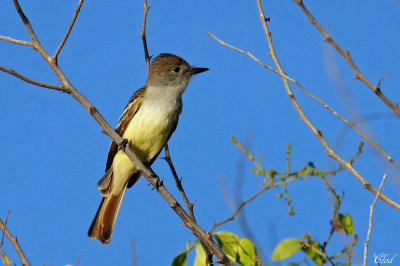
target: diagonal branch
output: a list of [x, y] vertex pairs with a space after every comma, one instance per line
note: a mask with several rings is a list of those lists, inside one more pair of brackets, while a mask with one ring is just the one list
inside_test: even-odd
[[166, 156], [163, 158], [168, 164], [172, 173], [179, 191], [180, 191], [181, 195], [184, 200], [186, 206], [193, 220], [196, 221], [195, 216], [193, 211], [194, 203], [190, 203], [190, 202], [183, 188], [182, 184], [182, 180], [179, 178], [175, 168], [172, 162], [172, 159], [170, 155], [168, 144], [166, 144], [165, 147], [165, 152]]
[[20, 246], [18, 242], [17, 237], [14, 237], [11, 233], [6, 227], [6, 225], [10, 211], [9, 211], [7, 215], [6, 222], [4, 223], [0, 218], [0, 230], [2, 230], [5, 234], [13, 246], [20, 258], [23, 266], [31, 266], [31, 265], [23, 251]]
[[256, 193], [246, 200], [242, 202], [241, 203], [235, 210], [230, 217], [227, 218], [219, 222], [215, 223], [209, 231], [209, 232], [213, 232], [215, 229], [217, 227], [230, 221], [232, 221], [244, 206], [256, 198], [265, 191], [270, 188], [271, 188], [270, 184], [268, 185], [266, 185], [262, 188]]
[[[323, 136], [322, 131], [317, 129], [308, 118], [297, 101], [289, 84], [287, 78], [282, 77], [283, 82], [287, 93], [290, 100], [298, 113], [300, 117], [303, 121], [311, 130], [316, 136], [328, 153], [328, 156], [333, 158], [349, 170], [366, 189], [370, 191], [375, 195], [379, 195], [379, 198], [391, 206], [400, 211], [400, 205], [389, 198], [383, 194], [379, 194], [377, 189], [375, 188], [362, 177], [352, 165], [352, 163], [345, 160], [335, 153], [326, 140]], [[286, 75], [284, 72], [276, 55], [272, 41], [271, 33], [269, 30], [260, 0], [256, 0], [259, 12], [259, 16], [265, 32], [268, 43], [270, 54], [280, 74]]]
[[11, 210], [9, 210], [6, 217], [2, 231], [3, 231], [2, 238], [1, 236], [0, 248], [0, 250], [3, 245], [4, 243], [5, 230], [4, 229], [6, 228], [8, 220], [9, 215], [11, 212]]
[[28, 19], [23, 12], [19, 4], [18, 0], [13, 0], [13, 2], [15, 6], [16, 10], [20, 17], [30, 36], [33, 42], [33, 45], [35, 42], [39, 42], [35, 33]]
[[2, 66], [0, 66], [0, 70], [16, 77], [28, 83], [41, 87], [48, 88], [60, 91], [67, 92], [69, 91], [64, 87], [65, 86], [59, 85], [51, 84], [40, 82], [25, 76], [17, 72], [12, 69], [7, 68]]
[[319, 103], [332, 113], [334, 115], [355, 131], [364, 139], [368, 142], [379, 151], [381, 152], [384, 157], [385, 157], [398, 168], [400, 169], [400, 164], [396, 161], [376, 142], [370, 138], [358, 128], [355, 124], [350, 122], [345, 118], [338, 113], [332, 108], [324, 102], [324, 101], [317, 97], [308, 90], [299, 82], [288, 76], [284, 74], [279, 72], [273, 68], [267, 65], [249, 52], [244, 51], [238, 48], [226, 43], [220, 39], [208, 32], [205, 33], [210, 36], [216, 40], [222, 45], [228, 47], [241, 53], [246, 55], [264, 67], [270, 70], [283, 78], [284, 78], [295, 84], [303, 90], [306, 94]]
[[21, 45], [32, 46], [33, 44], [32, 42], [15, 39], [7, 36], [1, 36], [0, 34], [0, 40], [2, 40], [7, 41], [12, 43]]
[[302, 0], [292, 0], [299, 6], [309, 19], [312, 24], [318, 29], [323, 36], [326, 42], [327, 42], [339, 52], [344, 58], [352, 69], [354, 73], [354, 77], [360, 80], [369, 88], [400, 118], [400, 110], [397, 105], [388, 99], [381, 91], [380, 86], [376, 86], [371, 83], [360, 71], [355, 63], [350, 56], [349, 51], [346, 51], [337, 44], [334, 40], [317, 21], [304, 4]]
[[226, 255], [207, 233], [189, 216], [177, 201], [164, 186], [157, 175], [148, 169], [138, 158], [133, 151], [130, 145], [126, 145], [121, 136], [114, 130], [97, 110], [88, 100], [85, 96], [80, 93], [70, 82], [57, 64], [57, 62], [51, 58], [44, 48], [43, 48], [34, 32], [28, 19], [23, 12], [17, 0], [13, 0], [17, 11], [20, 16], [32, 39], [34, 49], [39, 53], [52, 69], [62, 84], [66, 92], [76, 99], [95, 120], [102, 129], [104, 133], [110, 137], [119, 147], [122, 150], [127, 154], [128, 158], [132, 161], [136, 168], [158, 192], [181, 219], [184, 223], [196, 236], [200, 241], [206, 244], [218, 259], [218, 262], [231, 266], [235, 265]]
[[76, 8], [75, 9], [73, 17], [71, 22], [70, 23], [66, 33], [64, 36], [64, 37], [59, 46], [52, 57], [52, 59], [56, 61], [57, 63], [58, 56], [61, 50], [65, 44], [74, 25], [77, 17], [79, 13], [84, 0], [79, 0], [79, 2]]
[[[169, 150], [168, 144], [169, 143], [165, 144], [165, 152], [166, 156], [163, 158], [168, 164], [175, 180], [176, 185], [182, 197], [189, 212], [190, 216], [193, 220], [193, 221], [197, 223], [193, 209], [194, 205], [194, 203], [190, 203], [190, 202], [183, 188], [182, 183], [182, 179], [179, 178], [175, 168], [172, 161]], [[214, 264], [212, 259], [213, 255], [207, 247], [207, 246], [204, 242], [200, 242], [202, 246], [204, 253], [206, 254], [207, 260], [210, 266], [213, 266]]]

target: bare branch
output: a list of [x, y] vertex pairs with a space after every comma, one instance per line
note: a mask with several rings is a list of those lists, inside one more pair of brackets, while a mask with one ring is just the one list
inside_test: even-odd
[[[346, 161], [337, 154], [332, 149], [323, 136], [322, 131], [317, 129], [307, 117], [297, 101], [291, 89], [287, 78], [282, 77], [283, 82], [287, 93], [290, 100], [298, 113], [300, 117], [303, 121], [311, 130], [316, 136], [328, 153], [328, 155], [336, 160], [349, 170], [366, 189], [370, 191], [376, 196], [379, 192], [361, 176], [353, 166], [351, 162]], [[259, 16], [265, 32], [268, 44], [270, 50], [270, 54], [280, 74], [285, 75], [285, 74], [276, 55], [272, 41], [271, 33], [269, 30], [260, 0], [256, 0], [259, 12]], [[383, 194], [379, 194], [379, 198], [393, 207], [400, 210], [400, 205], [389, 198]]]
[[124, 142], [122, 138], [107, 122], [104, 118], [97, 110], [69, 81], [58, 65], [56, 61], [52, 59], [40, 43], [35, 34], [28, 19], [23, 12], [17, 0], [13, 0], [17, 11], [20, 16], [32, 39], [34, 48], [44, 59], [52, 69], [62, 84], [66, 92], [76, 99], [96, 121], [102, 129], [102, 131], [106, 134], [127, 154], [128, 158], [132, 161], [136, 168], [160, 194], [169, 205], [177, 214], [188, 228], [193, 231], [197, 238], [208, 246], [216, 256], [221, 263], [228, 265], [235, 265], [218, 246], [213, 240], [185, 211], [177, 201], [162, 184], [158, 176], [147, 168], [138, 158], [133, 151], [130, 145], [124, 145]]
[[[173, 164], [172, 159], [170, 155], [168, 144], [166, 144], [165, 147], [165, 152], [166, 156], [163, 158], [168, 164], [172, 173], [179, 191], [180, 191], [182, 198], [183, 198], [190, 215], [193, 220], [197, 223], [194, 213], [193, 209], [194, 205], [194, 203], [190, 203], [190, 202], [183, 188], [181, 180], [178, 176], [178, 175]], [[205, 253], [207, 257], [207, 259], [210, 265], [213, 265], [212, 257], [213, 255], [209, 250], [204, 242], [201, 242], [201, 244]]]
[[378, 193], [375, 198], [372, 204], [371, 206], [370, 204], [370, 208], [369, 225], [366, 240], [364, 243], [364, 264], [362, 265], [366, 266], [367, 264], [367, 257], [369, 241], [372, 228], [373, 224], [372, 220], [374, 211], [375, 205], [380, 194], [383, 188], [384, 183], [386, 179], [387, 175], [386, 174], [384, 175], [379, 188]]
[[380, 78], [376, 87], [379, 89], [381, 88], [381, 83], [385, 77], [391, 73], [392, 72], [388, 72], [386, 73]]
[[195, 216], [193, 210], [194, 204], [190, 203], [190, 202], [183, 188], [181, 180], [178, 176], [178, 175], [174, 166], [172, 162], [172, 159], [170, 155], [168, 144], [166, 144], [165, 147], [165, 152], [166, 156], [163, 158], [168, 164], [172, 173], [179, 191], [180, 191], [182, 197], [190, 214], [190, 215], [194, 221], [196, 221]]
[[[0, 244], [0, 250], [3, 245], [4, 243], [5, 230], [3, 230], [3, 232]], [[4, 227], [5, 229], [8, 221], [9, 214], [11, 213], [11, 210], [9, 210], [6, 217], [4, 224]]]
[[16, 44], [29, 46], [33, 46], [33, 43], [32, 42], [15, 39], [7, 36], [4, 36], [0, 35], [0, 40], [2, 40], [10, 42]]
[[[235, 210], [231, 216], [219, 222], [215, 223], [209, 231], [210, 232], [214, 232], [215, 228], [221, 225], [233, 220], [239, 213], [242, 208], [260, 195], [268, 189], [272, 187], [277, 187], [282, 185], [285, 183], [290, 182], [296, 178], [293, 176], [287, 179], [286, 180], [287, 176], [283, 176], [281, 177], [269, 180], [269, 183], [264, 185], [265, 186], [246, 200], [241, 202], [241, 204], [237, 206]], [[281, 181], [279, 182], [276, 181]]]
[[266, 68], [281, 76], [282, 77], [284, 77], [293, 82], [295, 81], [288, 77], [284, 74], [279, 73], [278, 71], [271, 67], [267, 65], [260, 60], [254, 56], [249, 52], [244, 51], [238, 48], [226, 43], [209, 32], [207, 30], [206, 33], [207, 34], [216, 40], [222, 45], [230, 48], [248, 56]]
[[33, 43], [38, 42], [39, 42], [35, 33], [28, 19], [23, 12], [19, 4], [18, 0], [13, 0], [13, 2], [15, 6], [16, 10], [20, 17], [30, 36], [33, 42]]
[[81, 253], [78, 257], [76, 265], [77, 266], [79, 265], [79, 260], [80, 262]]
[[384, 155], [387, 159], [388, 160], [398, 168], [400, 169], [400, 164], [396, 161], [380, 146], [380, 144], [374, 141], [359, 129], [355, 124], [350, 122], [325, 103], [324, 101], [317, 97], [309, 91], [299, 83], [297, 82], [293, 82], [297, 85], [308, 95], [312, 98], [318, 102], [327, 109], [334, 115], [342, 121], [356, 132], [361, 137], [367, 141], [374, 147]]
[[0, 217], [0, 230], [2, 230], [5, 234], [13, 246], [14, 248], [21, 260], [22, 265], [26, 266], [30, 266], [31, 265], [20, 246], [18, 242], [17, 237], [14, 237], [11, 233], [6, 227], [6, 225], [10, 211], [9, 211], [6, 219], [6, 223], [3, 223], [3, 222]]
[[12, 69], [6, 68], [2, 66], [0, 66], [0, 70], [16, 77], [28, 83], [41, 87], [52, 89], [65, 92], [69, 92], [68, 91], [64, 86], [60, 85], [50, 84], [37, 81], [27, 77], [17, 72]]
[[142, 28], [140, 31], [143, 43], [144, 52], [145, 56], [146, 65], [148, 74], [150, 73], [150, 57], [148, 51], [146, 35], [146, 27], [147, 15], [148, 11], [150, 8], [151, 7], [147, 6], [147, 0], [145, 0], [143, 1], [144, 5], [144, 12], [143, 19]]
[[74, 25], [77, 17], [79, 13], [84, 0], [79, 0], [79, 2], [76, 8], [75, 9], [74, 14], [72, 20], [69, 25], [69, 26], [65, 35], [59, 46], [52, 57], [52, 59], [56, 61], [57, 63], [58, 56], [61, 50], [65, 44]]
[[266, 185], [256, 193], [246, 200], [242, 202], [241, 203], [236, 209], [231, 216], [219, 222], [215, 223], [209, 231], [212, 232], [216, 229], [215, 228], [232, 220], [233, 220], [243, 207], [250, 202], [256, 198], [265, 191], [271, 187], [270, 185]]
[[382, 92], [379, 87], [372, 84], [360, 71], [355, 63], [350, 56], [349, 51], [346, 51], [337, 44], [333, 39], [317, 21], [307, 8], [305, 6], [302, 0], [292, 0], [299, 6], [309, 19], [312, 24], [318, 29], [323, 36], [326, 42], [327, 42], [339, 52], [345, 59], [353, 71], [355, 78], [360, 80], [376, 94], [400, 119], [400, 110], [397, 105], [388, 99]]
[[[303, 86], [297, 81], [289, 77], [283, 72], [279, 72], [271, 67], [267, 65], [257, 58], [250, 53], [239, 49], [238, 48], [224, 42], [207, 31], [206, 33], [210, 36], [219, 42], [220, 44], [235, 50], [248, 56], [260, 64], [264, 67], [272, 71], [282, 77], [282, 79], [287, 80], [295, 84], [303, 90], [307, 94], [326, 108], [341, 120], [357, 132], [360, 136], [366, 140], [373, 146], [377, 149], [391, 162], [397, 167], [400, 168], [400, 165], [376, 142], [372, 140], [361, 131], [352, 123], [347, 120], [335, 111], [324, 102], [318, 98], [310, 92]], [[313, 132], [318, 138], [324, 147], [328, 152], [328, 156], [332, 157], [338, 161], [342, 164], [362, 183], [364, 188], [366, 188], [376, 195], [378, 191], [368, 183], [354, 168], [351, 163], [347, 162], [337, 155], [332, 149], [323, 137], [322, 132], [316, 129], [315, 127], [308, 119], [305, 115], [294, 96], [294, 95], [290, 88], [289, 84], [287, 84], [289, 88], [289, 93], [285, 84], [285, 88], [287, 89], [288, 95], [293, 104], [298, 112], [301, 118], [305, 123]], [[380, 198], [387, 203], [400, 211], [400, 205], [396, 203], [382, 194], [380, 194]]]

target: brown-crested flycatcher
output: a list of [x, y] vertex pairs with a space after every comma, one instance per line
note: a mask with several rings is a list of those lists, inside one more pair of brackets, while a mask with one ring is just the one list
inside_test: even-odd
[[[132, 143], [131, 147], [140, 160], [148, 167], [152, 164], [177, 127], [179, 116], [182, 110], [182, 95], [193, 75], [209, 70], [208, 68], [197, 68], [190, 65], [183, 59], [173, 54], [163, 53], [156, 57], [152, 63], [148, 79], [144, 86], [135, 92], [124, 109], [115, 130], [125, 139]], [[103, 197], [88, 232], [89, 237], [98, 239], [104, 244], [108, 244], [111, 239], [114, 225], [123, 196], [127, 187], [132, 187], [140, 177], [140, 173], [136, 171], [135, 166], [123, 151], [118, 149], [117, 145], [111, 140], [106, 166], [106, 174], [96, 183]]]

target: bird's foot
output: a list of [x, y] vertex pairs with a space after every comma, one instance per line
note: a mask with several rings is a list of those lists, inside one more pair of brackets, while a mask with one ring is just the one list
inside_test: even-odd
[[123, 139], [123, 140], [119, 146], [118, 147], [119, 150], [125, 150], [126, 147], [128, 143], [128, 139]]

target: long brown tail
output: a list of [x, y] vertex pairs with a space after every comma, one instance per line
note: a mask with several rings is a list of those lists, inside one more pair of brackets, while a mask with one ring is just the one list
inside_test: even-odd
[[113, 195], [111, 192], [108, 197], [103, 197], [93, 220], [88, 231], [88, 236], [91, 238], [96, 238], [106, 245], [110, 242], [113, 231], [114, 226], [119, 209], [121, 203], [126, 189], [126, 185], [125, 188], [121, 191], [119, 195]]

